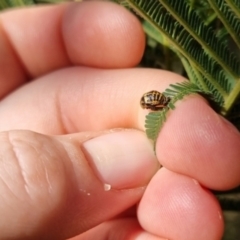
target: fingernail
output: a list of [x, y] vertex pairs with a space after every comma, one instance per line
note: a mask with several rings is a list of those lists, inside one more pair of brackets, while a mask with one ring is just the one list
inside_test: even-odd
[[98, 177], [108, 189], [112, 188], [117, 189], [121, 189], [139, 187], [147, 184], [159, 167], [159, 164], [154, 154], [152, 145], [143, 132], [135, 130], [126, 130], [124, 131], [119, 131], [103, 135], [87, 141], [83, 143], [83, 150], [90, 164]]

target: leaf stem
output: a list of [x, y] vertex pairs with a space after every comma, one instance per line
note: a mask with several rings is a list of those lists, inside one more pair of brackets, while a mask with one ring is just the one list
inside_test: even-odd
[[[224, 61], [223, 57], [219, 56], [213, 48], [206, 41], [202, 36], [203, 31], [206, 31], [204, 23], [202, 26], [198, 26], [200, 31], [200, 32], [195, 31], [193, 27], [190, 25], [191, 21], [187, 22], [182, 13], [181, 15], [180, 12], [175, 9], [177, 8], [173, 8], [173, 4], [169, 4], [169, 0], [160, 0], [161, 3], [182, 26], [193, 36], [195, 40], [199, 42], [199, 43], [208, 53], [210, 55], [215, 59], [215, 61], [219, 63], [224, 70], [234, 77], [233, 79], [237, 78], [238, 76], [228, 64]], [[182, 2], [182, 4], [185, 4], [186, 10], [188, 5], [187, 5], [186, 1], [181, 0], [177, 0]], [[219, 42], [215, 44], [221, 44], [223, 43]], [[214, 32], [212, 31], [213, 36], [211, 37], [214, 37]], [[191, 12], [187, 13], [191, 15]], [[229, 54], [229, 53], [230, 52], [226, 53]], [[189, 8], [190, 10], [190, 5]], [[195, 18], [197, 17], [196, 15]]]
[[240, 94], [240, 78], [238, 82], [234, 87], [234, 88], [230, 93], [228, 97], [227, 97], [223, 106], [223, 108], [221, 112], [222, 115], [227, 115], [230, 111], [233, 106], [233, 105], [238, 98], [239, 98]]
[[[136, 0], [126, 0], [131, 8], [135, 11], [151, 24], [153, 25], [153, 27], [164, 34], [170, 43], [170, 45], [182, 55], [190, 62], [193, 67], [199, 70], [202, 74], [202, 75], [206, 76], [215, 88], [222, 96], [225, 99], [228, 95], [226, 91], [224, 89], [215, 79], [209, 72], [207, 72], [205, 68], [187, 51], [183, 48], [182, 43], [175, 39], [171, 33], [174, 34], [174, 33], [166, 31], [164, 28], [157, 23], [153, 16], [151, 16], [149, 12], [145, 11], [144, 12], [141, 6], [140, 7], [141, 2], [140, 0], [140, 4], [136, 3]], [[171, 22], [171, 16], [169, 16], [169, 19], [164, 19], [164, 21], [170, 20], [167, 23], [168, 27]], [[188, 32], [184, 30], [181, 33], [185, 36], [184, 34], [188, 34]], [[155, 4], [155, 5], [160, 4], [157, 0]], [[166, 18], [166, 16], [162, 16], [157, 18], [160, 19], [161, 17]], [[156, 16], [156, 7], [153, 15], [155, 14]], [[186, 35], [190, 37], [192, 35]], [[171, 31], [173, 31], [172, 28]]]
[[[240, 22], [227, 7], [223, 1], [221, 0], [220, 5], [218, 4], [216, 0], [208, 0], [209, 3], [214, 10], [217, 14], [219, 18], [231, 36], [236, 44], [237, 44], [238, 48], [240, 48], [240, 42], [239, 35], [235, 31], [233, 27], [230, 22], [230, 18], [233, 22], [234, 21], [235, 26], [239, 26]], [[221, 8], [221, 12], [220, 10]]]
[[[240, 3], [238, 7], [235, 2], [232, 0], [225, 0], [228, 5], [238, 18], [239, 20], [240, 18], [240, 10], [239, 12]], [[236, 0], [238, 1], [240, 0]]]

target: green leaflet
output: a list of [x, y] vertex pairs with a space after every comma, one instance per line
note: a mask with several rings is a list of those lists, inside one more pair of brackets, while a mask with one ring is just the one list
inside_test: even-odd
[[0, 3], [0, 10], [2, 10], [8, 8], [23, 6], [31, 5], [35, 3], [34, 2], [33, 0], [1, 0]]
[[166, 120], [166, 116], [168, 109], [166, 108], [161, 111], [154, 112], [150, 112], [146, 117], [145, 122], [145, 129], [148, 138], [152, 140], [153, 140], [154, 150], [155, 152], [155, 147], [157, 138], [160, 131], [163, 125]]
[[238, 47], [239, 49], [240, 47], [240, 40], [239, 36], [240, 30], [240, 25], [239, 14], [237, 15], [235, 15], [234, 11], [232, 11], [231, 7], [226, 4], [223, 0], [208, 0], [209, 3], [212, 7], [218, 16], [221, 20], [230, 35], [231, 35]]
[[[220, 38], [218, 32], [215, 33], [212, 27], [205, 25], [203, 21], [192, 7], [195, 1], [179, 0], [151, 0], [147, 1], [143, 0], [125, 0], [124, 2], [129, 4], [129, 6], [153, 26], [154, 30], [159, 32], [165, 36], [171, 47], [181, 58], [188, 66], [193, 69], [194, 74], [190, 74], [190, 81], [198, 85], [200, 89], [206, 90], [210, 92], [214, 95], [217, 102], [221, 102], [221, 106], [220, 111], [222, 115], [228, 115], [240, 92], [240, 63], [239, 59], [234, 52], [229, 49], [227, 41]], [[227, 15], [226, 19], [228, 19], [232, 27], [232, 31], [239, 36], [239, 20], [229, 13], [230, 6], [220, 9], [222, 15]], [[158, 41], [157, 37], [155, 40]]]
[[184, 96], [192, 94], [197, 93], [205, 94], [210, 99], [215, 102], [215, 101], [219, 101], [210, 93], [212, 92], [205, 91], [205, 92], [196, 85], [188, 81], [184, 82], [170, 85], [170, 88], [166, 89], [164, 93], [163, 94], [171, 98], [171, 101], [169, 102], [167, 107], [160, 111], [152, 112], [151, 112], [146, 116], [145, 123], [146, 133], [149, 139], [153, 140], [154, 148], [155, 151], [155, 146], [158, 135], [163, 125], [166, 120], [168, 111], [171, 110], [169, 109], [174, 110], [176, 102], [184, 98]]

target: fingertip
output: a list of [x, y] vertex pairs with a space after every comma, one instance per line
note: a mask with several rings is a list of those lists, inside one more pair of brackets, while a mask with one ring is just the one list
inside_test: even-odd
[[62, 15], [68, 4], [61, 4], [57, 5], [52, 5], [11, 9], [0, 14], [0, 63], [1, 71], [0, 82], [2, 87], [0, 91], [0, 97], [4, 96], [30, 79], [60, 68], [69, 65], [69, 62], [62, 41], [60, 28]]
[[74, 64], [105, 68], [118, 68], [135, 66], [140, 60], [143, 54], [145, 43], [144, 34], [140, 22], [124, 8], [116, 4], [102, 1], [90, 1], [71, 5], [67, 10], [63, 19], [63, 36], [69, 57]]
[[163, 165], [169, 169], [197, 179], [200, 183], [209, 188], [219, 190], [224, 190], [238, 186], [240, 183], [240, 165], [239, 161], [240, 155], [240, 135], [236, 128], [221, 117], [207, 104], [205, 99], [195, 95], [183, 100], [170, 115], [159, 136], [157, 143], [157, 155]]
[[177, 239], [181, 240], [185, 239], [192, 240], [220, 240], [223, 233], [223, 218], [219, 204], [211, 192], [201, 187], [201, 186], [196, 180], [170, 171], [164, 168], [157, 172], [149, 184], [139, 205], [138, 212], [139, 220], [142, 227], [147, 231], [158, 236], [162, 236], [168, 239]]
[[67, 3], [52, 5], [24, 8], [5, 12], [0, 15], [0, 34], [1, 36], [0, 59], [2, 70], [0, 78], [0, 82], [4, 83], [3, 87], [0, 91], [0, 97], [2, 97], [28, 80], [62, 68], [67, 67], [73, 64], [98, 67], [103, 68], [122, 68], [135, 66], [140, 60], [143, 54], [145, 43], [144, 34], [141, 25], [137, 19], [125, 9], [113, 3], [100, 1], [88, 1], [80, 3]]

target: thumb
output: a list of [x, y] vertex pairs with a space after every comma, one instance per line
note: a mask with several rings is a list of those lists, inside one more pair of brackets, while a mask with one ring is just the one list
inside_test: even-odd
[[81, 133], [69, 135], [51, 137], [28, 131], [12, 131], [0, 133], [0, 217], [0, 239], [65, 239], [81, 233], [117, 215], [137, 202], [142, 195], [144, 190], [143, 186], [147, 184], [151, 177], [159, 168], [150, 144], [142, 132], [135, 130], [117, 130], [108, 132], [94, 133]]

